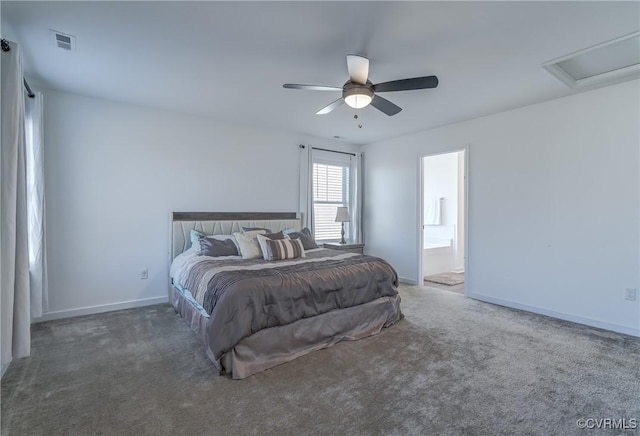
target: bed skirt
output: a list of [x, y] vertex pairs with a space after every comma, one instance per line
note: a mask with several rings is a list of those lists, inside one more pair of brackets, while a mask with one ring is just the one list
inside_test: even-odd
[[233, 379], [241, 379], [297, 358], [313, 351], [329, 347], [343, 340], [355, 340], [374, 335], [380, 332], [382, 328], [390, 326], [403, 317], [400, 308], [400, 296], [378, 298], [368, 303], [348, 308], [336, 310], [312, 317], [299, 320], [290, 324], [261, 330], [244, 339], [217, 361], [208, 345], [208, 318], [197, 308], [178, 290], [173, 288], [172, 304], [178, 313], [203, 341], [208, 356], [221, 373], [230, 373]]

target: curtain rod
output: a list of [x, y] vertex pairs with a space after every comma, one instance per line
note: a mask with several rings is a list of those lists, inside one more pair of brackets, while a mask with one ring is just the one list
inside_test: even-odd
[[[335, 153], [344, 154], [352, 156], [356, 156], [356, 154], [354, 153], [339, 151], [331, 150], [322, 148], [314, 147], [310, 147], [314, 150], [317, 150]], [[306, 146], [302, 144], [300, 144], [300, 148], [305, 148]]]
[[[2, 38], [0, 42], [0, 46], [3, 52], [8, 52], [11, 50], [9, 43], [6, 39]], [[29, 98], [33, 98], [36, 96], [35, 95], [29, 85], [25, 78], [23, 76], [23, 83], [26, 90]]]

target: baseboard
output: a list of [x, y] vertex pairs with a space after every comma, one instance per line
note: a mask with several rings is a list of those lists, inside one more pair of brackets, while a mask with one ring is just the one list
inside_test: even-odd
[[3, 377], [11, 362], [9, 362], [9, 363], [1, 365], [1, 367], [0, 380]]
[[629, 335], [637, 337], [640, 337], [640, 329], [638, 329], [616, 324], [592, 319], [579, 316], [537, 307], [492, 297], [467, 291], [465, 295], [470, 298], [477, 300], [511, 308], [522, 310], [580, 324]]
[[93, 306], [45, 313], [41, 317], [33, 319], [31, 323], [36, 323], [53, 320], [100, 313], [139, 307], [164, 303], [168, 302], [168, 296], [164, 296], [162, 297], [154, 297], [117, 303]]
[[398, 279], [400, 283], [414, 286], [416, 285], [416, 281], [408, 278], [402, 277], [398, 277]]

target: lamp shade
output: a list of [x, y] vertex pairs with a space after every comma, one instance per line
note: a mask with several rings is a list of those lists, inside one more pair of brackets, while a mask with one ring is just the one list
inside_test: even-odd
[[338, 207], [337, 210], [336, 219], [335, 217], [335, 222], [350, 222], [350, 215], [347, 207]]

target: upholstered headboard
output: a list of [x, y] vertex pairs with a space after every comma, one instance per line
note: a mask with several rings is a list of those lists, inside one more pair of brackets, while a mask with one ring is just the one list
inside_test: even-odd
[[171, 249], [170, 258], [171, 260], [190, 247], [190, 231], [194, 229], [206, 234], [229, 234], [242, 231], [242, 227], [263, 227], [275, 232], [291, 228], [301, 229], [301, 220], [296, 212], [275, 213], [271, 212], [264, 213], [230, 212], [173, 212], [171, 220]]

